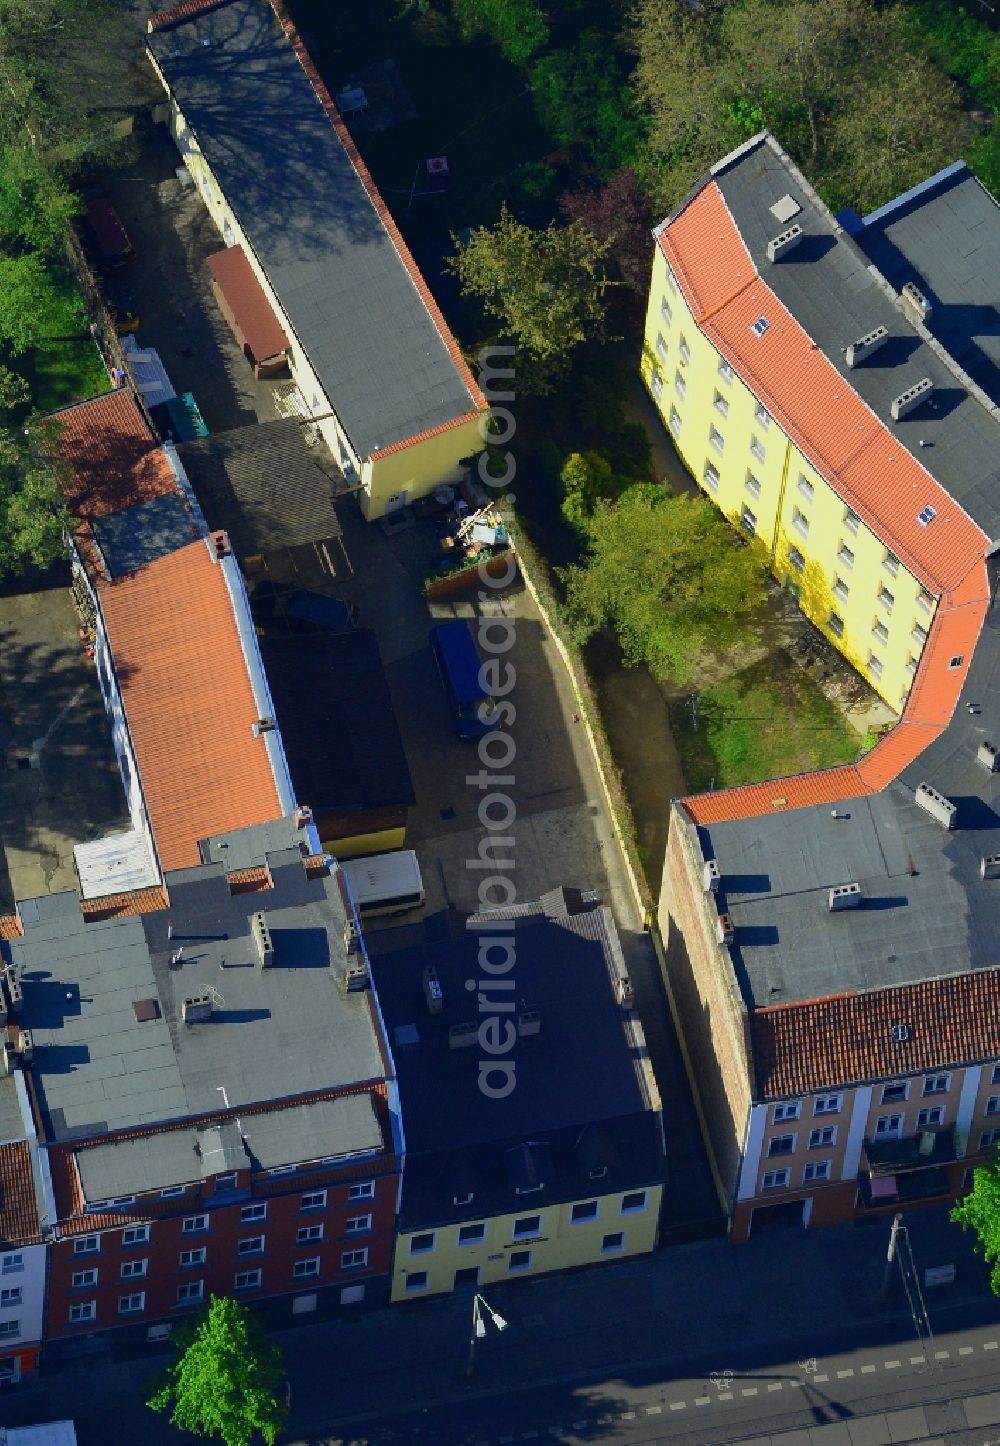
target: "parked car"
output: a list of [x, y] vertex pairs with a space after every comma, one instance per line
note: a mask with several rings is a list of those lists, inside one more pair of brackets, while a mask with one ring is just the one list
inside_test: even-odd
[[482, 737], [497, 727], [500, 721], [495, 700], [483, 687], [481, 661], [471, 629], [466, 621], [460, 619], [439, 624], [432, 629], [431, 646], [452, 712], [457, 732], [461, 738], [473, 739]]
[[93, 258], [99, 267], [112, 270], [118, 270], [132, 264], [137, 257], [121, 218], [107, 195], [94, 197], [87, 201], [84, 222], [85, 239], [89, 243]]

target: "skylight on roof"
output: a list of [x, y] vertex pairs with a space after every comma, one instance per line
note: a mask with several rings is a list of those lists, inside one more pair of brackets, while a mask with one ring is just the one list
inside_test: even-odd
[[769, 327], [770, 323], [766, 317], [759, 317], [752, 325], [750, 329], [757, 337], [762, 337]]
[[917, 519], [918, 523], [923, 526], [927, 526], [936, 516], [936, 510], [933, 506], [927, 505], [918, 514]]

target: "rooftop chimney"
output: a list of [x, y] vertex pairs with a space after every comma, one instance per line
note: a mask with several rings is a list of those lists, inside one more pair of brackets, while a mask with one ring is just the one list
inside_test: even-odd
[[733, 922], [729, 913], [720, 913], [717, 920], [717, 938], [720, 943], [727, 945], [733, 941], [735, 932]]
[[977, 752], [977, 762], [984, 767], [987, 771], [992, 773], [1000, 771], [1000, 754], [995, 746], [989, 742], [984, 740], [979, 746]]
[[862, 899], [860, 883], [855, 882], [833, 887], [828, 891], [828, 909], [833, 912], [856, 908], [860, 906]]
[[902, 288], [900, 294], [900, 302], [902, 311], [909, 321], [915, 325], [925, 325], [932, 312], [932, 305], [920, 290], [914, 282], [907, 282]]
[[231, 546], [227, 531], [220, 530], [212, 533], [211, 539], [216, 559], [221, 559], [231, 554]]
[[474, 1022], [466, 1022], [450, 1026], [448, 1031], [449, 1049], [454, 1050], [470, 1047], [476, 1044], [478, 1037], [478, 1025]]
[[982, 857], [980, 864], [980, 874], [982, 879], [986, 880], [1000, 878], [1000, 854], [990, 854]]
[[213, 998], [211, 994], [206, 993], [186, 998], [182, 1002], [182, 1021], [188, 1025], [209, 1020], [213, 1011]]
[[795, 223], [768, 242], [767, 249], [768, 260], [773, 263], [781, 257], [786, 256], [796, 247], [803, 237], [803, 230], [799, 224]]
[[848, 368], [853, 368], [873, 355], [889, 338], [888, 329], [884, 326], [879, 326], [854, 342], [846, 350], [846, 361]]
[[717, 893], [720, 882], [720, 872], [718, 862], [713, 859], [705, 862], [703, 869], [703, 887], [706, 892]]
[[443, 1007], [443, 991], [438, 973], [434, 965], [429, 965], [423, 970], [422, 977], [423, 994], [430, 1015], [438, 1015], [442, 1013]]
[[517, 1027], [518, 1035], [520, 1038], [538, 1036], [541, 1030], [541, 1015], [537, 1009], [524, 1009], [519, 1012], [517, 1019]]
[[342, 980], [344, 992], [358, 992], [367, 989], [369, 982], [368, 967], [363, 955], [349, 955], [343, 967]]
[[252, 723], [252, 732], [254, 737], [260, 737], [262, 734], [274, 731], [276, 726], [274, 717], [267, 717], [261, 718]]
[[28, 1065], [32, 1062], [34, 1052], [32, 1031], [25, 1029], [20, 1029], [20, 1037], [19, 1054], [23, 1064]]
[[917, 788], [914, 795], [916, 804], [920, 807], [946, 829], [954, 829], [956, 822], [956, 805], [926, 782], [922, 782]]
[[930, 378], [925, 377], [902, 393], [893, 400], [890, 407], [891, 418], [897, 422], [923, 402], [929, 400], [933, 390], [933, 385]]
[[275, 957], [272, 937], [263, 911], [257, 911], [250, 916], [251, 935], [255, 948], [258, 963], [263, 970], [273, 966]]

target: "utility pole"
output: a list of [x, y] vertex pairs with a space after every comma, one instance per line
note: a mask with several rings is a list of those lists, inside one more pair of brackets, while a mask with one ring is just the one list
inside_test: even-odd
[[879, 1294], [879, 1300], [885, 1300], [889, 1293], [892, 1271], [896, 1256], [899, 1232], [903, 1217], [901, 1212], [897, 1212], [893, 1218], [881, 1288]]

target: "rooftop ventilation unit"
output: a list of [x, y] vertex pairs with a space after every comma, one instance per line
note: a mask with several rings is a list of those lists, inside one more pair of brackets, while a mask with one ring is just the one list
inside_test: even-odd
[[209, 993], [199, 995], [186, 998], [182, 1001], [182, 1019], [185, 1024], [190, 1025], [209, 1020], [213, 1012], [214, 1002], [213, 996]]
[[346, 961], [342, 975], [344, 992], [348, 993], [362, 991], [368, 988], [369, 980], [368, 965], [362, 957], [352, 956]]
[[23, 1028], [20, 1032], [20, 1042], [19, 1053], [22, 1061], [26, 1066], [33, 1061], [34, 1053], [33, 1037], [31, 1031]]
[[275, 719], [269, 716], [257, 720], [251, 724], [252, 733], [254, 737], [259, 737], [266, 733], [273, 732], [276, 726]]
[[703, 887], [706, 892], [717, 893], [720, 883], [720, 873], [718, 862], [714, 859], [705, 862], [703, 869]]
[[540, 1036], [541, 1028], [541, 1015], [538, 1009], [526, 1009], [519, 1012], [517, 1020], [517, 1030], [519, 1038]]
[[634, 1004], [634, 992], [631, 979], [626, 975], [616, 977], [616, 995], [618, 1003], [625, 1008], [632, 1008]]
[[345, 951], [349, 954], [356, 953], [360, 947], [360, 933], [358, 925], [353, 915], [349, 914], [345, 917], [344, 936], [344, 943]]
[[14, 1047], [8, 1039], [4, 1038], [0, 1043], [0, 1078], [7, 1077], [14, 1073], [15, 1066], [15, 1054]]
[[254, 945], [258, 963], [263, 970], [273, 966], [275, 954], [273, 941], [265, 915], [261, 910], [252, 914], [250, 918], [251, 935]]
[[0, 1030], [6, 1025], [8, 1016], [8, 1010], [6, 996], [2, 988], [0, 988]]
[[983, 880], [1000, 878], [1000, 854], [990, 854], [982, 857], [980, 863], [980, 875]]
[[223, 529], [212, 533], [211, 539], [215, 555], [218, 560], [230, 555], [232, 550], [228, 534]]
[[773, 263], [790, 253], [800, 242], [804, 234], [801, 226], [796, 223], [787, 228], [768, 242], [767, 249], [768, 260]]
[[893, 420], [898, 421], [923, 402], [929, 399], [933, 391], [933, 385], [930, 378], [925, 377], [902, 393], [893, 400], [890, 407], [890, 413]]
[[478, 1025], [474, 1022], [466, 1022], [450, 1026], [448, 1032], [449, 1049], [456, 1050], [470, 1047], [476, 1044], [478, 1037]]
[[734, 926], [731, 916], [727, 913], [720, 913], [717, 920], [717, 936], [718, 942], [728, 945], [733, 942], [735, 933]]
[[833, 912], [856, 908], [860, 906], [862, 899], [860, 883], [855, 882], [833, 887], [828, 892], [828, 909]]
[[786, 193], [769, 207], [770, 214], [781, 224], [785, 225], [801, 212], [802, 207], [790, 193]]
[[977, 752], [977, 762], [989, 772], [994, 773], [1000, 771], [1000, 753], [995, 746], [988, 741], [983, 741], [979, 746]]
[[915, 792], [915, 803], [946, 829], [954, 829], [956, 822], [956, 805], [927, 783], [920, 783]]
[[423, 969], [422, 980], [423, 992], [429, 1014], [438, 1015], [442, 1013], [443, 1007], [443, 989], [436, 969], [432, 964]]
[[901, 306], [904, 314], [914, 325], [921, 325], [926, 324], [932, 312], [932, 305], [914, 282], [908, 282], [901, 289], [900, 298]]
[[879, 326], [854, 342], [846, 350], [846, 361], [848, 368], [852, 368], [866, 360], [888, 341], [889, 337], [888, 329], [884, 326]]
[[10, 1012], [15, 1016], [19, 1015], [23, 1004], [23, 992], [19, 977], [14, 970], [8, 969], [5, 976], [7, 991], [10, 1003]]

